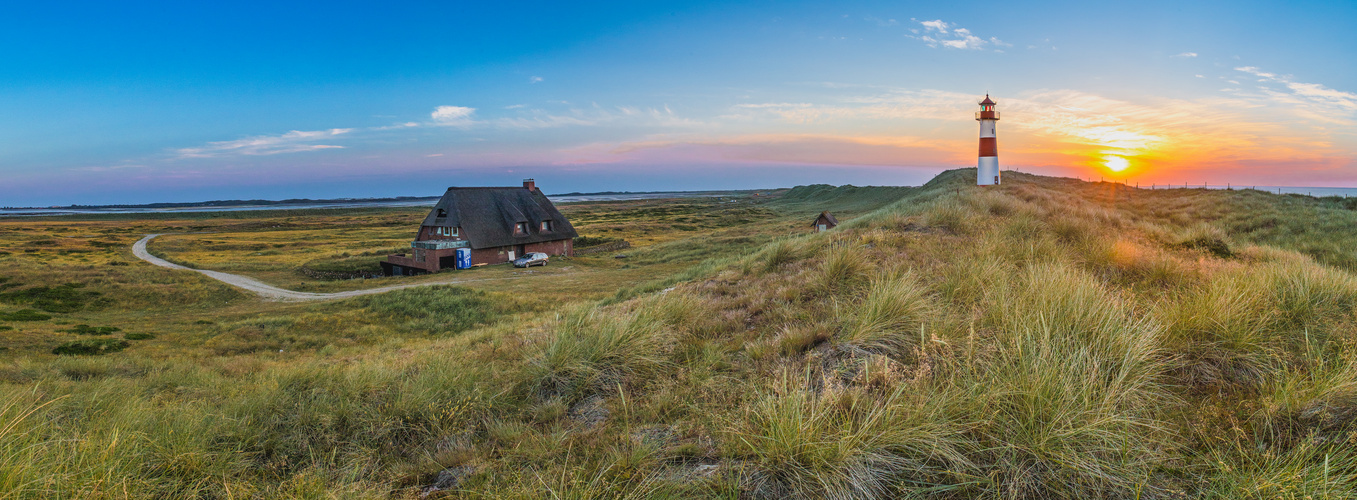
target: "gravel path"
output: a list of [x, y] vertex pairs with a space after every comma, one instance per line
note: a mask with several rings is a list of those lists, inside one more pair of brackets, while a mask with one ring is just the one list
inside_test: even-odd
[[517, 277], [467, 280], [451, 280], [391, 286], [360, 290], [329, 293], [299, 292], [275, 287], [245, 276], [215, 271], [194, 269], [183, 266], [164, 260], [149, 253], [146, 248], [148, 241], [163, 234], [150, 234], [135, 243], [132, 248], [133, 253], [140, 259], [157, 266], [173, 269], [197, 272], [232, 286], [252, 292], [267, 300], [278, 301], [299, 301], [332, 300], [386, 292], [396, 290], [415, 287], [483, 281], [515, 279]]

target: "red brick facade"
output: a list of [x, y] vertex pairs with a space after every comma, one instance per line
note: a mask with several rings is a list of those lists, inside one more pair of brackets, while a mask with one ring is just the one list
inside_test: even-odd
[[[501, 264], [511, 262], [509, 255], [512, 251], [515, 259], [527, 253], [538, 252], [553, 256], [573, 256], [573, 239], [559, 240], [521, 245], [481, 249], [475, 249], [471, 251], [472, 265], [484, 265]], [[440, 249], [436, 250], [413, 248], [409, 254], [388, 254], [387, 263], [429, 273], [438, 272], [443, 269], [454, 269], [453, 264], [443, 265], [444, 258], [455, 259], [456, 249]], [[420, 230], [422, 235], [429, 228], [424, 228]], [[454, 240], [459, 238], [442, 237], [442, 239], [450, 239]]]

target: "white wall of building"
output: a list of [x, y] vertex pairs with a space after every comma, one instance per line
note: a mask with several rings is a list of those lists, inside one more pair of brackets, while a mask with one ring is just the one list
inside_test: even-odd
[[978, 164], [977, 185], [993, 185], [1000, 184], [1000, 171], [997, 157], [979, 157]]

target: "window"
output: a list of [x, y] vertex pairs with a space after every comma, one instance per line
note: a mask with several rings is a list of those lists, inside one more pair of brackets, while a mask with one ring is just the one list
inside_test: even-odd
[[515, 234], [526, 234], [528, 231], [528, 223], [524, 222], [520, 222], [515, 224], [514, 230]]
[[459, 236], [459, 227], [436, 227], [434, 233], [435, 235], [444, 236], [452, 236], [454, 237]]
[[551, 221], [545, 220], [546, 221], [541, 221], [540, 226], [540, 232], [550, 232], [552, 229]]

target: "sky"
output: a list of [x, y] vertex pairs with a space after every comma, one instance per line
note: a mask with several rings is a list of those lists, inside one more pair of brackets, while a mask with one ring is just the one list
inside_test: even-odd
[[15, 2], [0, 17], [0, 207], [250, 199], [435, 196], [449, 186], [514, 185], [531, 176], [546, 193], [771, 188], [801, 184], [918, 185], [942, 170], [976, 165], [978, 127], [973, 114], [987, 92], [997, 103], [1000, 165], [1005, 170], [1140, 183], [1318, 186], [1357, 186], [1357, 2], [1129, 2], [314, 2]]

